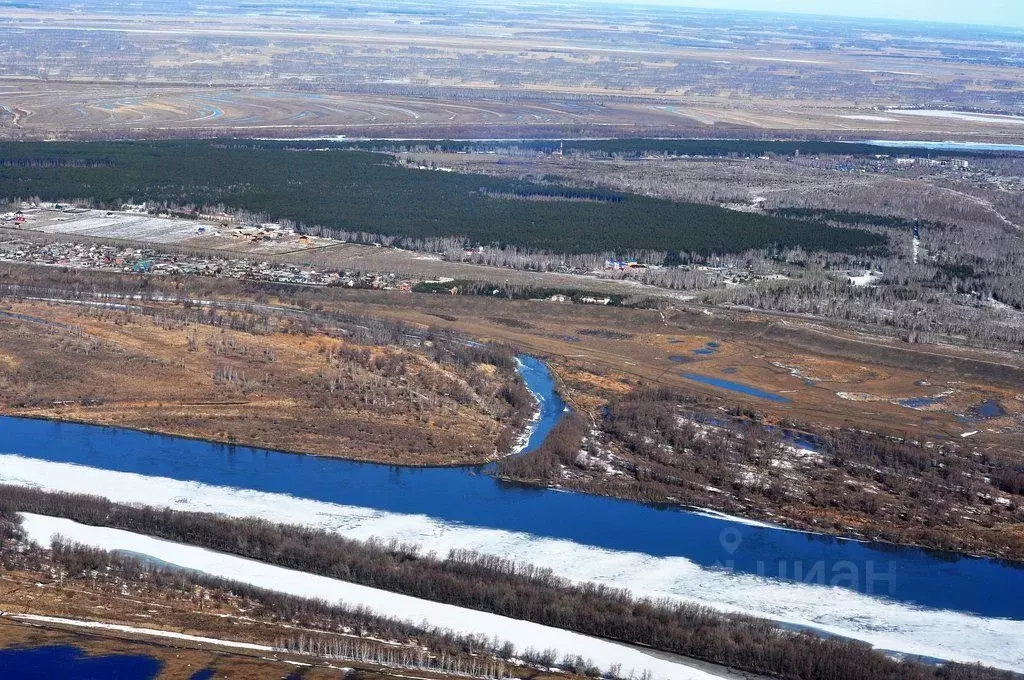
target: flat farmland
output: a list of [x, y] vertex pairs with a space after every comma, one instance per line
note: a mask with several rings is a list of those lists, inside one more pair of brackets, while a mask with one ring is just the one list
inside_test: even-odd
[[121, 9], [100, 1], [82, 13], [10, 7], [0, 28], [0, 135], [9, 139], [145, 137], [209, 135], [488, 137], [560, 136], [809, 134], [911, 136], [1010, 139], [1019, 134], [1024, 80], [1010, 57], [1023, 41], [1018, 33], [993, 29], [922, 29], [911, 25], [852, 21], [840, 26], [826, 21], [702, 13], [689, 10], [592, 7], [583, 13], [569, 9], [487, 5], [447, 8], [443, 22], [409, 9], [357, 4], [345, 11], [321, 7], [259, 17], [168, 2], [158, 12], [124, 16]]
[[395, 96], [352, 93], [311, 93], [268, 88], [209, 88], [83, 85], [68, 82], [57, 87], [9, 83], [0, 86], [1, 129], [7, 136], [40, 134], [49, 129], [62, 137], [83, 138], [110, 133], [131, 133], [147, 136], [169, 136], [179, 130], [217, 134], [242, 133], [275, 136], [358, 134], [383, 137], [398, 130], [476, 130], [485, 135], [490, 131], [515, 136], [517, 131], [562, 130], [581, 125], [629, 129], [684, 127], [688, 119], [652, 105], [600, 102], [583, 105], [565, 102], [556, 96], [537, 102], [505, 102], [481, 96], [467, 101], [447, 101], [442, 98]]
[[765, 133], [851, 135], [855, 138], [962, 138], [970, 140], [1013, 143], [1020, 136], [1024, 119], [1011, 116], [973, 116], [920, 115], [910, 111], [879, 111], [877, 106], [858, 106], [849, 101], [826, 105], [817, 100], [791, 101], [784, 107], [770, 100], [641, 95], [629, 99], [598, 93], [579, 94], [544, 91], [513, 99], [496, 92], [473, 90], [454, 98], [425, 90], [413, 96], [346, 92], [311, 93], [279, 87], [190, 87], [137, 84], [117, 85], [67, 82], [56, 84], [0, 80], [0, 135], [5, 139], [56, 139], [153, 138], [186, 136], [347, 137], [492, 138], [653, 136], [714, 136], [723, 134], [747, 137]]

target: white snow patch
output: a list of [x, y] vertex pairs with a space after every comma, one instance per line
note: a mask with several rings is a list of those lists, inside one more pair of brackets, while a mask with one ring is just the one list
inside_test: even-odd
[[874, 122], [898, 122], [898, 119], [889, 117], [873, 115], [860, 115], [853, 114], [849, 115], [839, 115], [838, 117], [843, 119]]
[[823, 457], [821, 453], [811, 448], [785, 443], [779, 446], [780, 450], [790, 456], [803, 460], [821, 460]]
[[749, 57], [750, 60], [757, 61], [805, 64], [828, 64], [829, 62], [817, 60], [775, 57]]
[[[599, 583], [632, 590], [636, 595], [698, 603], [723, 611], [740, 612], [862, 640], [885, 650], [967, 662], [978, 662], [1013, 670], [1024, 671], [1024, 621], [991, 618], [960, 612], [931, 610], [837, 588], [784, 582], [718, 569], [706, 569], [683, 557], [661, 557], [602, 548], [527, 534], [448, 523], [421, 515], [407, 515], [269, 493], [111, 471], [9, 455], [0, 455], [0, 483], [106, 496], [113, 501], [204, 512], [214, 512], [236, 517], [255, 516], [273, 521], [323, 528], [360, 541], [375, 537], [429, 546], [440, 554], [456, 548], [474, 550], [546, 568], [575, 581]], [[883, 574], [887, 565], [876, 565]]]
[[865, 270], [860, 275], [854, 276], [848, 276], [849, 283], [854, 286], [858, 286], [859, 287], [872, 285], [879, 280], [883, 272]]
[[1019, 124], [1024, 124], [1024, 117], [995, 114], [982, 114], [971, 112], [942, 110], [920, 109], [904, 109], [900, 110], [890, 109], [888, 113], [910, 116], [953, 119], [973, 122]]
[[[57, 624], [92, 629], [111, 630], [121, 632], [138, 634], [153, 637], [169, 638], [179, 640], [211, 644], [224, 647], [267, 652], [278, 652], [283, 650], [270, 646], [191, 635], [158, 629], [142, 628], [124, 625], [29, 614], [8, 614], [9, 618], [34, 622]], [[29, 519], [33, 516], [25, 515], [27, 529], [30, 525]], [[38, 541], [45, 544], [47, 540]]]
[[1014, 313], [1016, 309], [1010, 305], [999, 301], [991, 297], [989, 297], [981, 301], [984, 305], [993, 309]]
[[[696, 508], [691, 510], [692, 513], [728, 521], [747, 526], [785, 531], [797, 531], [793, 529], [756, 520], [733, 515], [707, 508]], [[705, 487], [710, 491], [721, 493], [721, 490], [713, 487]]]
[[[30, 540], [46, 545], [55, 534], [100, 549], [126, 551], [146, 555], [174, 565], [199, 571], [203, 573], [305, 598], [320, 598], [332, 602], [341, 602], [352, 608], [365, 607], [380, 615], [418, 624], [426, 620], [433, 626], [450, 630], [463, 635], [481, 634], [511, 642], [521, 649], [558, 649], [561, 655], [579, 654], [606, 670], [616, 663], [639, 674], [650, 671], [655, 678], [705, 680], [717, 678], [712, 674], [653, 656], [641, 650], [544, 625], [421, 599], [185, 545], [120, 530], [84, 525], [66, 519], [23, 513], [23, 526]], [[188, 636], [182, 639], [213, 640]], [[265, 647], [251, 647], [271, 651], [276, 651]], [[117, 629], [132, 629], [123, 625]]]

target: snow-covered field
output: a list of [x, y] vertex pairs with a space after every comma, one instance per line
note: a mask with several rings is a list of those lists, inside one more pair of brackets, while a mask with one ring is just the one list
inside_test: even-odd
[[712, 680], [716, 675], [659, 658], [641, 650], [547, 626], [416, 598], [289, 569], [119, 530], [84, 525], [65, 519], [24, 513], [23, 525], [30, 539], [46, 546], [55, 534], [101, 549], [126, 551], [147, 555], [171, 564], [196, 570], [204, 573], [302, 597], [323, 599], [332, 602], [342, 602], [351, 608], [366, 607], [382, 615], [418, 624], [425, 621], [435, 627], [451, 630], [461, 634], [481, 634], [515, 644], [518, 650], [558, 649], [560, 657], [578, 654], [591, 660], [604, 670], [619, 663], [626, 676], [633, 670], [638, 676], [649, 670], [655, 679]]
[[898, 122], [898, 119], [883, 116], [871, 115], [860, 115], [852, 114], [850, 115], [840, 115], [839, 117], [844, 119], [853, 120], [875, 122]]
[[844, 589], [781, 582], [722, 570], [704, 569], [688, 559], [609, 550], [567, 541], [446, 522], [421, 515], [407, 515], [262, 492], [221, 487], [32, 459], [14, 455], [0, 455], [0, 483], [106, 496], [116, 502], [135, 503], [236, 516], [258, 516], [274, 521], [324, 528], [354, 539], [377, 537], [418, 543], [442, 555], [454, 548], [476, 550], [551, 569], [571, 579], [629, 588], [636, 594], [699, 603], [721, 610], [743, 612], [858, 639], [883, 649], [958, 661], [979, 662], [1024, 672], [1024, 621], [989, 618], [951, 611], [924, 610], [909, 605], [863, 595]]
[[962, 111], [919, 109], [889, 109], [888, 113], [910, 116], [953, 119], [973, 122], [1019, 124], [1024, 124], [1024, 117], [998, 114], [984, 114]]
[[41, 231], [52, 233], [61, 233], [121, 238], [158, 243], [173, 243], [196, 237], [197, 231], [197, 223], [189, 220], [168, 218], [160, 218], [137, 214], [117, 213], [107, 216], [103, 211], [90, 211], [81, 215], [72, 216], [62, 221], [53, 221], [37, 228]]

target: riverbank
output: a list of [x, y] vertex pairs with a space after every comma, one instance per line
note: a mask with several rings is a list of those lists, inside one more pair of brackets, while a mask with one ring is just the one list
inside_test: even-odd
[[203, 310], [179, 303], [140, 303], [129, 310], [22, 301], [9, 303], [0, 317], [0, 414], [121, 427], [231, 445], [250, 445], [317, 455], [414, 466], [485, 464], [511, 450], [534, 412], [532, 398], [518, 378], [511, 350], [479, 344], [470, 348], [452, 335], [373, 318], [297, 321], [268, 312]]
[[[410, 546], [354, 543], [324, 532], [254, 520], [230, 520], [217, 516], [113, 505], [96, 497], [58, 495], [8, 488], [0, 510], [6, 515], [20, 511], [23, 529], [32, 541], [45, 544], [48, 536], [57, 534], [93, 547], [143, 556], [159, 565], [175, 565], [215, 576], [230, 568], [234, 580], [302, 596], [323, 596], [322, 588], [343, 589], [346, 606], [360, 605], [391, 619], [419, 620], [416, 612], [430, 607], [430, 624], [465, 634], [489, 633], [536, 650], [535, 635], [542, 634], [546, 644], [562, 641], [577, 654], [586, 649], [593, 661], [609, 666], [632, 659], [642, 664], [641, 670], [652, 670], [650, 656], [655, 650], [667, 650], [711, 661], [723, 661], [738, 669], [788, 677], [816, 657], [828, 654], [844, 676], [856, 667], [855, 677], [869, 667], [879, 674], [921, 678], [920, 668], [897, 666], [882, 656], [838, 640], [824, 641], [744, 617], [718, 615], [698, 606], [634, 599], [622, 591], [576, 585], [534, 567], [464, 551], [452, 553], [443, 561], [429, 555], [410, 561]], [[559, 629], [598, 635], [602, 640], [566, 638], [544, 627], [555, 623]], [[655, 654], [656, 658], [684, 666], [692, 676], [689, 659]], [[724, 647], [714, 640], [720, 630], [728, 630], [731, 642]], [[633, 653], [621, 648], [622, 642], [633, 642]], [[95, 558], [83, 554], [82, 558], [96, 569]], [[55, 513], [57, 517], [33, 514], [37, 510]], [[64, 555], [66, 548], [55, 546], [55, 554]], [[818, 677], [797, 672], [798, 679]], [[243, 545], [236, 541], [240, 535], [248, 537]], [[301, 582], [302, 592], [292, 590]], [[189, 540], [188, 547], [175, 541]], [[469, 605], [473, 611], [457, 609]]]
[[734, 417], [709, 409], [684, 396], [663, 391], [612, 400], [595, 423], [574, 415], [565, 419], [542, 446], [521, 457], [500, 462], [497, 474], [502, 480], [539, 488], [559, 489], [685, 509], [715, 512], [813, 534], [937, 550], [956, 555], [980, 555], [1016, 561], [1024, 567], [1024, 535], [1017, 515], [1021, 498], [1005, 481], [1014, 479], [1015, 463], [965, 454], [955, 443], [924, 446], [919, 442], [857, 430], [787, 429], [766, 422], [754, 411]]
[[[961, 559], [953, 564], [914, 550], [876, 552], [868, 545], [817, 538], [705, 517], [568, 494], [507, 490], [494, 497], [484, 493], [487, 477], [467, 477], [464, 489], [453, 483], [436, 486], [432, 476], [454, 474], [453, 470], [417, 471], [393, 480], [402, 483], [389, 494], [366, 478], [359, 483], [374, 499], [388, 494], [391, 506], [400, 498], [427, 503], [442, 517], [450, 512], [431, 496], [431, 489], [468, 511], [455, 521], [408, 513], [418, 502], [403, 513], [313, 500], [318, 493], [308, 487], [294, 495], [226, 488], [4, 456], [0, 470], [4, 483], [108, 496], [115, 502], [215, 513], [232, 517], [262, 517], [268, 520], [322, 528], [355, 540], [381, 539], [424, 545], [442, 555], [451, 550], [471, 550], [533, 565], [578, 582], [630, 589], [635, 595], [697, 604], [728, 612], [744, 613], [868, 642], [880, 648], [908, 654], [981, 662], [1005, 668], [1024, 668], [1024, 623], [1011, 619], [1021, 611], [1024, 573], [989, 561]], [[365, 502], [351, 479], [303, 465], [303, 472], [293, 468], [287, 477], [314, 475], [352, 504]], [[539, 501], [532, 533], [487, 528], [487, 510], [515, 527]], [[575, 529], [576, 540], [545, 536], [553, 516], [563, 518], [558, 526]], [[247, 478], [248, 463], [242, 449], [234, 454], [232, 467]], [[773, 556], [783, 560], [788, 574], [779, 574]], [[271, 478], [283, 481], [286, 473], [272, 466]], [[793, 568], [804, 570], [801, 582], [793, 582]], [[186, 454], [182, 463], [188, 470], [195, 467]], [[213, 458], [208, 458], [204, 468], [212, 474]], [[842, 575], [860, 575], [856, 585]], [[947, 636], [950, 629], [961, 631], [955, 640]], [[873, 592], [858, 594], [856, 589], [866, 587]], [[582, 533], [588, 526], [601, 531]], [[333, 468], [339, 461], [323, 460]], [[577, 514], [569, 506], [581, 505]]]
[[300, 597], [321, 599], [330, 602], [343, 602], [351, 609], [365, 608], [379, 616], [410, 622], [429, 621], [431, 627], [464, 636], [481, 635], [504, 642], [511, 642], [517, 650], [541, 650], [551, 648], [557, 650], [557, 660], [579, 654], [605, 671], [618, 664], [627, 677], [632, 670], [638, 676], [648, 671], [656, 678], [668, 679], [686, 677], [692, 680], [710, 680], [714, 675], [654, 657], [649, 653], [559, 629], [363, 586], [311, 573], [302, 572], [128, 532], [84, 525], [66, 520], [26, 514], [23, 525], [30, 540], [45, 544], [51, 535], [58, 534], [76, 542], [109, 551], [123, 551], [144, 555], [187, 569], [192, 569], [214, 577], [227, 579]]

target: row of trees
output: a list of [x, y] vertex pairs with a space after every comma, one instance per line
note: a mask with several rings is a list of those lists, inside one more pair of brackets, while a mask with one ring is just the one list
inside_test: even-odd
[[[15, 532], [7, 532], [0, 548], [0, 565], [7, 569], [29, 570], [50, 577], [56, 575], [59, 588], [71, 581], [91, 583], [89, 587], [121, 597], [128, 588], [140, 599], [159, 598], [166, 606], [167, 598], [232, 606], [246, 612], [247, 618], [285, 624], [288, 629], [301, 628], [304, 632], [287, 634], [265, 642], [287, 652], [324, 659], [353, 661], [497, 680], [515, 677], [508, 661], [516, 650], [499, 640], [480, 636], [462, 636], [440, 629], [382, 617], [365, 610], [293, 596], [195, 572], [157, 566], [124, 554], [112, 553], [55, 537], [48, 549], [21, 545]], [[575, 658], [555, 658], [547, 666], [553, 666], [564, 660], [567, 668], [577, 663]], [[524, 649], [523, 659], [539, 658], [543, 653]]]
[[[670, 139], [618, 138], [620, 139], [564, 140], [469, 141], [465, 140], [368, 140], [335, 142], [332, 146], [383, 152], [406, 153], [444, 152], [449, 153], [509, 153], [522, 152], [538, 154], [564, 153], [585, 155], [590, 157], [647, 158], [663, 156], [736, 157], [757, 157], [767, 154], [787, 156], [799, 155], [874, 156], [885, 150], [876, 145], [833, 141], [732, 139]], [[942, 155], [967, 158], [1000, 157], [1006, 153], [963, 150], [948, 150]], [[900, 155], [908, 157], [934, 157], [936, 152], [928, 149], [908, 147], [899, 151]], [[299, 139], [277, 143], [286, 148], [313, 148], [324, 146], [324, 142], [304, 142]]]
[[[260, 519], [232, 519], [213, 515], [117, 505], [103, 498], [46, 492], [20, 487], [0, 487], [0, 517], [19, 511], [52, 514], [91, 525], [108, 526], [205, 547], [291, 568], [338, 578], [373, 587], [659, 649], [786, 680], [842, 680], [868, 677], [907, 680], [931, 680], [947, 677], [952, 669], [895, 661], [867, 647], [841, 640], [788, 632], [767, 621], [741, 615], [723, 614], [690, 604], [634, 598], [628, 591], [588, 583], [576, 584], [547, 571], [467, 551], [454, 551], [444, 558], [422, 553], [414, 546], [351, 541], [322, 530], [274, 524]], [[96, 567], [90, 564], [78, 564], [79, 571]], [[975, 677], [983, 677], [989, 672], [978, 669]]]

